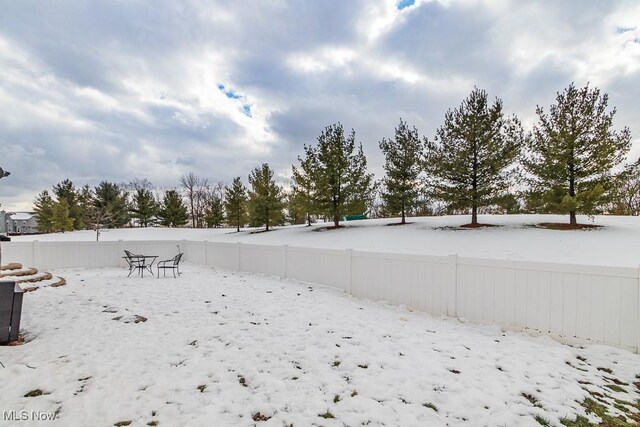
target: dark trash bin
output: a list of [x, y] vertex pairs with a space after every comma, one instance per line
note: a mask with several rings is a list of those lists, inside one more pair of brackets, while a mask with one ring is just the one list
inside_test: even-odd
[[9, 342], [18, 340], [19, 334], [23, 295], [24, 291], [15, 281], [0, 281], [0, 344], [4, 344]]

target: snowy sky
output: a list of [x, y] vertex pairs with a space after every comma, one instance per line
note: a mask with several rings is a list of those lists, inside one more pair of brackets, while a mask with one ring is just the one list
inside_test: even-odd
[[5, 0], [0, 17], [0, 166], [13, 174], [0, 182], [0, 202], [5, 209], [30, 209], [34, 195], [67, 177], [79, 186], [107, 180], [119, 183], [142, 177], [163, 188], [177, 185], [179, 176], [190, 170], [216, 183], [240, 175], [245, 182], [249, 171], [264, 161], [272, 164], [281, 182], [285, 183], [304, 143], [312, 144], [325, 126], [340, 120], [364, 145], [371, 169], [380, 178], [382, 161], [377, 142], [383, 137], [391, 137], [400, 117], [418, 127], [420, 134], [432, 137], [448, 108], [457, 107], [475, 85], [504, 100], [505, 110], [519, 115], [527, 126], [533, 122], [536, 103], [547, 107], [569, 83], [596, 85], [610, 94], [610, 104], [618, 107], [616, 127], [629, 126], [634, 136], [633, 158], [640, 156], [640, 1], [595, 1], [427, 0], [219, 1], [100, 0], [43, 2]]

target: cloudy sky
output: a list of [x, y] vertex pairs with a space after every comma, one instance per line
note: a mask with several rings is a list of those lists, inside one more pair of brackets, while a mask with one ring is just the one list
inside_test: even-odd
[[106, 180], [119, 183], [147, 177], [155, 186], [175, 187], [181, 174], [191, 171], [214, 182], [230, 182], [233, 176], [245, 176], [263, 161], [271, 164], [284, 184], [304, 144], [313, 144], [324, 126], [340, 121], [363, 143], [371, 170], [380, 176], [382, 160], [377, 141], [391, 136], [400, 117], [431, 138], [448, 108], [457, 107], [476, 85], [504, 101], [505, 111], [518, 114], [527, 126], [535, 121], [535, 105], [548, 106], [569, 83], [595, 85], [610, 94], [610, 106], [617, 106], [616, 127], [630, 126], [634, 139], [633, 158], [640, 156], [640, 1], [624, 1], [415, 0], [221, 1], [100, 0], [56, 1], [0, 0], [0, 166], [13, 174], [0, 182], [0, 204], [10, 210], [30, 209], [35, 194], [68, 177], [78, 186]]

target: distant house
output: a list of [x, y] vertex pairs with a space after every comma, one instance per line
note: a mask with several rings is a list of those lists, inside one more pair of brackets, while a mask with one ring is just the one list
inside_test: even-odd
[[33, 234], [38, 233], [37, 223], [34, 212], [10, 212], [0, 211], [0, 233], [13, 234]]

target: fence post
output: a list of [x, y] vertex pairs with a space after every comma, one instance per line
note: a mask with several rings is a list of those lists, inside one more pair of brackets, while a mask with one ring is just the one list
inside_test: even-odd
[[453, 317], [457, 317], [457, 271], [458, 257], [456, 253], [448, 255], [448, 259], [449, 275], [447, 298], [448, 303], [447, 306], [447, 315]]
[[286, 278], [288, 277], [288, 270], [287, 272], [288, 266], [288, 245], [284, 243], [283, 248], [283, 277]]
[[346, 251], [347, 258], [347, 262], [346, 275], [347, 273], [346, 282], [346, 290], [349, 295], [352, 295], [352, 257], [353, 251], [350, 247]]
[[118, 256], [119, 254], [118, 261], [118, 266], [123, 266], [124, 260], [123, 262], [122, 254], [124, 250], [123, 245], [123, 241], [124, 240], [120, 239], [118, 241]]
[[240, 271], [241, 269], [241, 253], [242, 249], [241, 247], [242, 243], [241, 242], [237, 242], [237, 270]]

